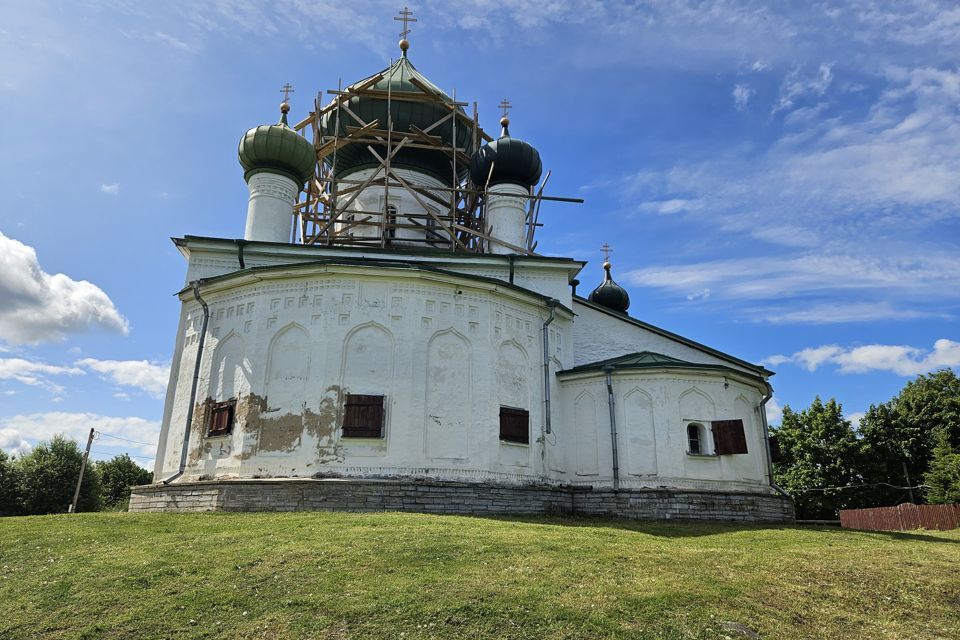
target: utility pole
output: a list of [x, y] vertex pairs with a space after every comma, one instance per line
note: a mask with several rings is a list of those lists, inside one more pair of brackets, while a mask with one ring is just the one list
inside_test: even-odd
[[909, 491], [910, 501], [912, 504], [916, 504], [914, 497], [913, 487], [912, 487], [907, 465], [906, 460], [902, 460], [902, 465], [903, 471], [906, 479], [908, 491]]
[[73, 499], [69, 509], [68, 513], [75, 513], [76, 509], [84, 473], [91, 447], [95, 434], [94, 428], [91, 428], [85, 450]]

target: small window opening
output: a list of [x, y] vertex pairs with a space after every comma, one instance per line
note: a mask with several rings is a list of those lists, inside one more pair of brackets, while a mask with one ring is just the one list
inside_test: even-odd
[[395, 226], [397, 223], [398, 210], [396, 205], [390, 204], [387, 206], [386, 237], [389, 239], [395, 239], [397, 234], [397, 230]]
[[522, 444], [529, 444], [530, 439], [529, 434], [529, 413], [527, 410], [501, 406], [500, 409], [500, 441]]
[[343, 437], [362, 438], [384, 438], [384, 396], [378, 395], [347, 394], [344, 410], [344, 416], [342, 428]]
[[[434, 242], [443, 241], [443, 237], [440, 232], [437, 231], [439, 225], [436, 218], [428, 214], [428, 216], [425, 221], [426, 231], [426, 238], [430, 241]], [[431, 212], [435, 215], [439, 215], [439, 211], [435, 209], [431, 208]]]
[[220, 436], [229, 435], [232, 431], [235, 414], [236, 399], [231, 399], [226, 401], [213, 404], [209, 412], [207, 436]]
[[700, 424], [696, 423], [691, 423], [687, 425], [688, 448], [688, 453], [695, 455], [702, 455], [705, 451], [703, 446], [702, 435], [702, 428]]

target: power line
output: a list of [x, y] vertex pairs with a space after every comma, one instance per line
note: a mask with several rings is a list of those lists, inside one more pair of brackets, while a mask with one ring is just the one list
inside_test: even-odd
[[856, 485], [851, 485], [815, 488], [811, 488], [793, 491], [793, 493], [802, 493], [823, 491], [838, 490], [855, 489], [867, 487], [885, 486], [890, 488], [904, 491], [914, 489], [929, 488], [929, 485], [923, 484], [912, 486], [899, 486], [884, 482], [867, 483]]
[[102, 432], [97, 432], [97, 437], [107, 437], [116, 439], [121, 440], [132, 443], [147, 446], [156, 446], [153, 444], [129, 439]]
[[[133, 455], [126, 452], [123, 452], [129, 457], [133, 458], [137, 458], [149, 460], [153, 460], [154, 456]], [[112, 452], [108, 452], [100, 450], [91, 450], [91, 452], [103, 455], [119, 455]]]

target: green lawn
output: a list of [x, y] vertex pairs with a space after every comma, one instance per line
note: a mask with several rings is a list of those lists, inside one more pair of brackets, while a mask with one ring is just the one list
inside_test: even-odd
[[776, 528], [552, 518], [499, 519], [407, 514], [132, 514], [115, 513], [0, 519], [0, 638], [874, 638], [960, 638], [960, 532], [868, 533], [824, 528]]

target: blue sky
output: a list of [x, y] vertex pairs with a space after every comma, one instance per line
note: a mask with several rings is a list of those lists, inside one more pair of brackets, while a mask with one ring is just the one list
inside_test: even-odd
[[[545, 204], [538, 250], [592, 261], [581, 275], [583, 293], [601, 280], [599, 245], [612, 243], [615, 277], [631, 291], [631, 315], [774, 369], [775, 406], [804, 407], [817, 395], [839, 398], [849, 417], [893, 396], [911, 376], [943, 366], [960, 367], [960, 254], [960, 68], [960, 6], [931, 0], [810, 2], [687, 1], [615, 2], [470, 0], [415, 4], [410, 60], [436, 84], [462, 101], [479, 101], [482, 125], [495, 132], [500, 99], [510, 98], [513, 134], [535, 143], [551, 173], [549, 193], [586, 198], [585, 205]], [[294, 84], [292, 117], [305, 115], [316, 93], [368, 76], [397, 57], [397, 3], [308, 1], [0, 2], [0, 391], [0, 448], [21, 451], [59, 431], [81, 439], [92, 425], [105, 434], [94, 443], [95, 458], [127, 450], [148, 466], [153, 455], [178, 311], [173, 293], [183, 285], [184, 263], [168, 238], [187, 234], [240, 237], [248, 195], [236, 157], [237, 140], [251, 126], [275, 121], [282, 83]]]

